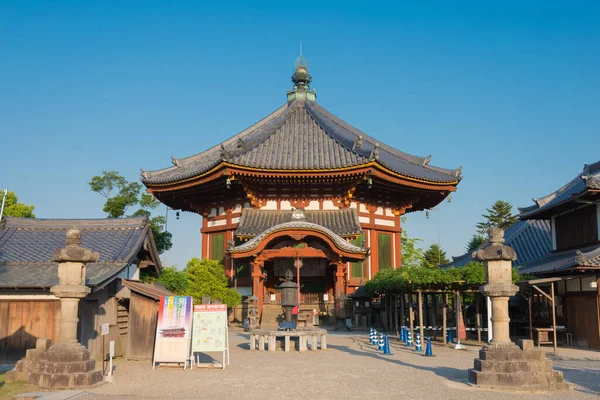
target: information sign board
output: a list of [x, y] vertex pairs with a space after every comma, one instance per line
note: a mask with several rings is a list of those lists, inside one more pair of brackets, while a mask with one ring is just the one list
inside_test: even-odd
[[156, 363], [167, 362], [186, 363], [189, 358], [190, 348], [192, 313], [193, 298], [190, 296], [161, 296], [159, 309], [153, 363], [153, 368]]
[[225, 365], [226, 352], [228, 360], [229, 358], [227, 316], [227, 306], [223, 304], [204, 305], [194, 305], [192, 340], [192, 353], [219, 352], [223, 352], [223, 369]]

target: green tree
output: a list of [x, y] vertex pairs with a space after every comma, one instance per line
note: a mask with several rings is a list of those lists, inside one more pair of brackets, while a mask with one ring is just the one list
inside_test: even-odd
[[466, 253], [471, 253], [473, 252], [488, 240], [482, 235], [480, 234], [474, 234], [467, 244], [465, 248]]
[[482, 215], [485, 219], [485, 221], [481, 222], [476, 225], [478, 233], [482, 235], [487, 236], [489, 228], [496, 227], [506, 229], [516, 222], [518, 218], [517, 216], [512, 214], [512, 203], [501, 200], [498, 200], [493, 204], [492, 208], [486, 208], [487, 214]]
[[[35, 207], [32, 205], [27, 205], [18, 201], [18, 198], [14, 192], [8, 190], [5, 200], [3, 216], [13, 217], [30, 218], [35, 218], [33, 211]], [[0, 203], [1, 205], [1, 198]]]
[[428, 268], [435, 268], [442, 264], [448, 263], [449, 261], [446, 256], [446, 254], [441, 248], [438, 244], [432, 244], [424, 253], [424, 259], [421, 266]]
[[130, 216], [144, 216], [148, 218], [156, 246], [159, 254], [164, 252], [172, 247], [172, 234], [164, 230], [166, 220], [164, 216], [160, 216], [152, 217], [152, 210], [156, 209], [161, 203], [153, 196], [142, 192], [142, 184], [135, 182], [129, 182], [121, 175], [116, 171], [103, 171], [102, 175], [94, 176], [89, 183], [90, 189], [106, 198], [103, 211], [107, 213], [107, 218], [121, 218], [125, 216], [127, 211], [130, 207], [138, 206], [141, 207]]
[[[423, 251], [419, 246], [418, 248], [418, 243], [423, 240], [416, 238], [410, 238], [407, 233], [406, 229], [403, 229], [401, 237], [402, 247], [402, 268], [407, 267], [408, 268], [421, 266], [424, 259]], [[402, 223], [404, 224], [406, 220], [406, 217], [402, 217]]]
[[224, 268], [222, 264], [215, 260], [192, 258], [187, 264], [185, 271], [188, 279], [188, 285], [185, 294], [189, 296], [193, 296], [195, 302], [200, 302], [203, 296], [209, 296], [213, 299], [219, 299], [229, 307], [233, 307], [241, 302], [241, 295], [233, 289], [228, 287]]
[[173, 267], [166, 267], [162, 269], [158, 278], [148, 274], [141, 273], [140, 280], [147, 283], [157, 282], [162, 284], [166, 289], [178, 295], [184, 294], [188, 286], [188, 278], [186, 272], [178, 270]]

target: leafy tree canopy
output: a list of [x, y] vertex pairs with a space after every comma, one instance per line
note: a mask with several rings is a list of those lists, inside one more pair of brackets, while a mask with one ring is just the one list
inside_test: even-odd
[[[32, 205], [27, 205], [18, 201], [18, 198], [14, 192], [8, 190], [5, 200], [3, 216], [15, 217], [28, 218], [35, 218], [33, 211], [35, 207]], [[0, 201], [1, 204], [1, 198]]]
[[188, 285], [184, 293], [189, 296], [193, 296], [195, 302], [200, 302], [203, 296], [209, 296], [213, 299], [219, 299], [229, 307], [233, 307], [241, 302], [241, 295], [233, 289], [227, 286], [227, 279], [223, 265], [219, 262], [214, 260], [193, 258], [187, 264], [185, 271], [188, 279]]
[[151, 217], [152, 210], [156, 209], [161, 204], [154, 196], [142, 192], [142, 185], [137, 182], [129, 182], [121, 175], [116, 171], [103, 171], [102, 175], [92, 177], [89, 183], [90, 189], [106, 198], [103, 211], [107, 213], [107, 218], [121, 218], [125, 216], [130, 207], [138, 206], [140, 208], [129, 216], [146, 216], [149, 220], [156, 246], [159, 254], [164, 252], [172, 247], [172, 233], [164, 231], [166, 220], [164, 216]]
[[439, 265], [448, 263], [449, 261], [446, 256], [446, 254], [441, 248], [438, 244], [432, 244], [424, 253], [424, 258], [422, 266], [428, 268], [437, 268]]
[[185, 271], [180, 271], [172, 267], [166, 267], [162, 269], [162, 270], [158, 278], [151, 275], [144, 274], [142, 271], [141, 275], [140, 280], [147, 283], [151, 283], [156, 282], [160, 283], [168, 290], [172, 292], [177, 295], [183, 295], [187, 289], [188, 285], [188, 278]]
[[482, 215], [485, 219], [485, 221], [481, 222], [476, 225], [477, 231], [480, 235], [487, 235], [489, 228], [496, 227], [506, 229], [516, 222], [518, 218], [517, 216], [512, 214], [512, 203], [501, 200], [497, 200], [491, 208], [486, 209], [487, 213]]
[[[366, 283], [366, 288], [371, 292], [383, 294], [395, 294], [412, 290], [421, 289], [425, 289], [433, 287], [440, 288], [448, 288], [454, 284], [473, 288], [477, 288], [485, 283], [485, 269], [483, 264], [478, 262], [471, 262], [463, 267], [443, 269], [437, 268], [432, 269], [423, 267], [411, 268], [401, 268], [393, 270], [385, 270], [377, 273], [374, 278]], [[514, 268], [512, 274], [513, 282], [516, 283], [523, 279]]]
[[482, 235], [480, 234], [474, 234], [472, 238], [470, 239], [465, 248], [466, 253], [471, 253], [473, 252], [488, 240]]
[[[418, 267], [422, 265], [424, 259], [423, 250], [417, 244], [422, 240], [418, 238], [410, 238], [407, 233], [406, 229], [403, 229], [401, 237], [402, 245], [402, 267], [405, 268]], [[406, 217], [402, 217], [402, 223], [404, 224], [406, 220]]]

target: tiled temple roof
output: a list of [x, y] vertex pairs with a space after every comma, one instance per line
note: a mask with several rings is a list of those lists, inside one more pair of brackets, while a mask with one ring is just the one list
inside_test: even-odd
[[160, 263], [148, 221], [144, 218], [104, 219], [34, 219], [5, 217], [0, 224], [0, 288], [48, 288], [58, 283], [58, 265], [51, 261], [56, 250], [65, 246], [66, 230], [74, 228], [82, 231], [82, 246], [100, 253], [98, 262], [88, 264], [86, 284], [91, 287], [100, 285], [114, 277], [135, 261], [141, 249], [144, 248], [149, 253], [156, 268], [160, 270]]
[[203, 152], [190, 157], [172, 160], [174, 166], [164, 169], [150, 172], [142, 171], [142, 182], [148, 186], [173, 183], [203, 174], [223, 162], [245, 167], [272, 170], [290, 170], [294, 171], [327, 170], [360, 166], [374, 161], [400, 175], [433, 183], [456, 184], [460, 179], [460, 168], [453, 170], [440, 168], [429, 165], [430, 157], [417, 157], [399, 151], [378, 141], [346, 123], [323, 108], [313, 101], [305, 100], [294, 100], [280, 108], [265, 118], [233, 137]]
[[520, 268], [519, 272], [523, 274], [528, 274], [541, 275], [564, 271], [579, 268], [596, 268], [600, 269], [600, 244], [580, 249], [573, 249], [550, 254]]
[[571, 201], [577, 198], [589, 190], [600, 190], [600, 160], [594, 163], [585, 165], [583, 171], [561, 188], [546, 196], [538, 199], [533, 199], [535, 204], [528, 207], [520, 208], [520, 219], [541, 218], [547, 218], [546, 213], [553, 209]]
[[[303, 210], [304, 220], [324, 227], [343, 237], [349, 237], [359, 235], [363, 232], [360, 226], [356, 209], [352, 208], [338, 210]], [[292, 210], [266, 210], [244, 209], [237, 229], [235, 235], [239, 237], [253, 238], [273, 226], [293, 221]]]
[[[515, 250], [518, 259], [513, 262], [513, 267], [518, 267], [539, 259], [549, 254], [552, 246], [550, 222], [547, 220], [535, 220], [523, 221], [519, 220], [506, 229], [504, 236], [505, 244]], [[453, 258], [452, 262], [440, 266], [445, 268], [452, 267], [461, 267], [472, 261], [472, 253], [467, 253]], [[483, 246], [489, 242], [485, 242]]]

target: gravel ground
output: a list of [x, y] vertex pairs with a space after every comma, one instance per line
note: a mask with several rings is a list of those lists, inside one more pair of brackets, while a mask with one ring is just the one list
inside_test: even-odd
[[434, 358], [426, 358], [413, 352], [396, 342], [392, 343], [392, 356], [384, 356], [369, 345], [366, 335], [328, 334], [328, 350], [302, 353], [278, 351], [274, 353], [253, 351], [248, 351], [247, 336], [241, 333], [231, 333], [231, 365], [224, 370], [216, 369], [200, 369], [188, 370], [172, 367], [158, 367], [153, 371], [149, 362], [132, 362], [116, 361], [115, 384], [106, 384], [91, 390], [88, 400], [116, 399], [163, 399], [167, 398], [188, 399], [272, 399], [276, 398], [339, 399], [490, 399], [539, 398], [566, 399], [598, 399], [600, 392], [600, 361], [555, 361], [555, 368], [564, 371], [566, 379], [575, 384], [575, 391], [550, 395], [524, 395], [506, 392], [485, 391], [466, 385], [466, 372], [473, 364], [477, 348], [459, 351], [439, 345], [434, 347]]

